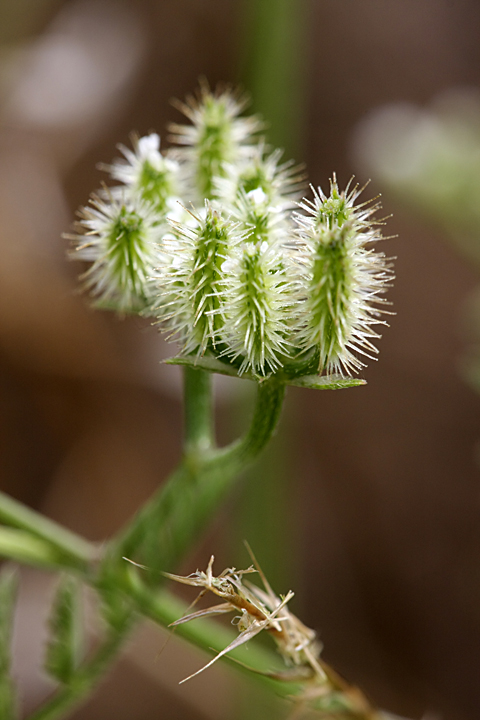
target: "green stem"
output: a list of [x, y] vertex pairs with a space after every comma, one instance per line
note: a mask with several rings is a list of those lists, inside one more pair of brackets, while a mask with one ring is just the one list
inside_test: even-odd
[[259, 112], [268, 123], [268, 136], [272, 145], [284, 148], [288, 156], [298, 156], [305, 106], [306, 51], [305, 32], [307, 25], [307, 0], [243, 0], [244, 28], [243, 56], [241, 60], [243, 81], [252, 96], [253, 112]]
[[125, 624], [124, 628], [111, 633], [89, 661], [79, 668], [68, 685], [62, 686], [55, 695], [30, 716], [28, 720], [55, 720], [71, 710], [89, 695], [91, 691], [118, 653], [132, 624], [133, 617], [130, 622]]
[[272, 435], [279, 419], [285, 390], [284, 385], [274, 380], [267, 380], [258, 385], [256, 405], [251, 425], [244, 438], [223, 449], [186, 455], [179, 467], [146, 506], [142, 510], [127, 530], [111, 547], [109, 562], [116, 558], [118, 564], [123, 556], [146, 565], [150, 581], [157, 586], [160, 580], [159, 572], [172, 569], [202, 531], [230, 488], [235, 477], [257, 457]]
[[274, 379], [268, 379], [258, 384], [256, 403], [252, 420], [247, 433], [237, 442], [218, 452], [217, 459], [241, 465], [242, 469], [255, 459], [267, 444], [274, 432], [279, 420], [285, 394], [285, 385]]
[[184, 387], [185, 409], [184, 429], [185, 441], [185, 454], [203, 453], [210, 450], [214, 444], [213, 408], [211, 386], [212, 382], [211, 373], [195, 368], [185, 367], [184, 372]]
[[40, 539], [57, 548], [61, 551], [62, 556], [69, 557], [74, 565], [84, 565], [94, 560], [96, 555], [95, 546], [65, 528], [34, 511], [7, 495], [0, 492], [0, 522], [5, 525], [27, 531], [30, 535]]
[[[53, 698], [31, 716], [30, 720], [55, 720], [86, 697], [120, 648], [130, 627], [134, 623], [137, 609], [161, 621], [160, 606], [149, 600], [149, 581], [158, 586], [163, 579], [159, 571], [173, 568], [203, 529], [232, 484], [234, 477], [259, 454], [273, 433], [279, 418], [285, 390], [284, 385], [274, 380], [267, 380], [258, 385], [257, 398], [251, 426], [243, 438], [224, 449], [212, 450], [211, 387], [203, 371], [187, 368], [185, 379], [185, 420], [186, 450], [181, 464], [166, 483], [136, 517], [126, 532], [109, 544], [99, 574], [93, 573], [96, 550], [94, 546], [7, 497], [0, 495], [0, 518], [22, 531], [4, 529], [4, 555], [18, 559], [30, 560], [37, 558], [72, 569], [72, 565], [84, 575], [85, 581], [95, 586], [106, 600], [109, 596], [115, 601], [121, 601], [122, 594], [132, 603], [121, 626], [111, 629], [108, 638], [91, 659], [79, 668], [69, 684], [59, 689]], [[138, 559], [147, 564], [147, 571], [143, 573], [142, 593], [138, 589], [138, 583], [132, 583], [132, 567], [121, 556]], [[17, 538], [23, 545], [24, 557], [20, 557], [11, 533], [20, 533]]]
[[24, 530], [13, 529], [0, 526], [0, 557], [8, 558], [26, 564], [51, 569], [62, 569], [67, 568], [74, 571], [81, 571], [86, 572], [88, 566], [84, 558], [73, 557], [71, 553], [59, 546], [58, 541], [55, 545]]

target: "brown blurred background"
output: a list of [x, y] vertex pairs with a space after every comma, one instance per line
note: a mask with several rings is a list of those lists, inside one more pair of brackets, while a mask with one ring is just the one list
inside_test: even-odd
[[[248, 14], [263, 4], [232, 0], [3, 0], [0, 10], [0, 462], [2, 489], [93, 540], [102, 540], [121, 527], [174, 466], [180, 451], [179, 375], [158, 365], [171, 351], [148, 322], [91, 311], [77, 291], [77, 267], [67, 263], [61, 233], [69, 230], [76, 210], [103, 179], [96, 166], [117, 156], [116, 143], [128, 143], [129, 131], [165, 133], [165, 124], [179, 118], [168, 101], [195, 89], [199, 75], [253, 86]], [[462, 309], [479, 276], [442, 236], [383, 197], [385, 213], [395, 213], [388, 225], [388, 254], [396, 256], [397, 281], [390, 295], [397, 313], [380, 344], [380, 360], [365, 371], [368, 387], [327, 393], [291, 389], [281, 435], [285, 456], [289, 518], [281, 531], [294, 552], [289, 554], [288, 584], [294, 577], [295, 610], [322, 635], [326, 659], [382, 706], [404, 716], [470, 720], [480, 718], [480, 473], [477, 462], [480, 436], [480, 398], [464, 384], [456, 368], [467, 341], [462, 332]], [[455, 86], [480, 85], [480, 4], [475, 0], [306, 0], [295, 10], [303, 16], [301, 96], [298, 92], [296, 160], [307, 162], [310, 181], [324, 186], [334, 170], [343, 185], [356, 170], [350, 151], [353, 128], [372, 108], [387, 102], [404, 100], [424, 104], [439, 91]], [[186, 660], [184, 647], [172, 648], [169, 661], [155, 658], [162, 642], [152, 628], [143, 630], [94, 697], [74, 715], [77, 720], [148, 720], [155, 718], [240, 718], [228, 671], [203, 676], [178, 691], [176, 683], [202, 660]], [[38, 670], [42, 649], [42, 621], [53, 578], [25, 570], [16, 628], [16, 671], [26, 709], [34, 707], [50, 688]], [[227, 509], [211, 535], [186, 564], [189, 572], [215, 551], [221, 564], [233, 564], [227, 552], [246, 531], [240, 526], [223, 542], [233, 521]], [[241, 388], [219, 387], [219, 411], [223, 425], [240, 400]], [[248, 504], [262, 478], [260, 470], [241, 501]], [[276, 549], [255, 547], [260, 559]], [[373, 181], [367, 192], [371, 197], [381, 190]], [[260, 700], [248, 716], [263, 712]]]

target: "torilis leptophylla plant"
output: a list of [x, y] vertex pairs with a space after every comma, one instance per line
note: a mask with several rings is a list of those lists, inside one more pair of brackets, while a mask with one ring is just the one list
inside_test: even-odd
[[281, 163], [281, 151], [271, 151], [259, 135], [261, 124], [256, 117], [239, 117], [245, 101], [226, 89], [213, 92], [203, 85], [197, 97], [178, 105], [192, 124], [171, 126], [173, 146], [162, 153], [158, 134], [133, 139], [134, 150], [120, 146], [125, 158], [103, 167], [118, 184], [98, 191], [80, 214], [72, 257], [92, 263], [82, 279], [98, 306], [151, 316], [165, 333], [180, 344], [179, 361], [227, 373], [259, 378], [276, 374], [288, 382], [308, 375], [349, 376], [364, 367], [364, 358], [374, 358], [378, 351], [373, 342], [380, 337], [372, 326], [385, 323], [386, 301], [383, 295], [393, 276], [389, 261], [372, 246], [381, 239], [380, 224], [371, 218], [379, 206], [374, 203], [356, 204], [361, 191], [357, 186], [340, 191], [334, 175], [328, 195], [312, 187], [313, 199], [301, 198], [303, 173], [291, 163]]
[[[178, 105], [191, 124], [171, 126], [171, 148], [161, 151], [158, 134], [133, 138], [133, 149], [121, 146], [123, 158], [103, 167], [113, 181], [96, 192], [80, 214], [70, 256], [89, 264], [81, 277], [96, 306], [148, 317], [181, 348], [172, 362], [184, 366], [184, 448], [177, 467], [124, 529], [101, 545], [91, 543], [0, 491], [0, 557], [61, 573], [51, 609], [44, 666], [56, 687], [31, 716], [31, 720], [60, 720], [90, 693], [140, 618], [146, 617], [166, 626], [184, 613], [178, 601], [161, 588], [165, 571], [173, 572], [204, 530], [234, 483], [266, 447], [279, 421], [286, 384], [330, 390], [364, 384], [352, 376], [377, 354], [375, 325], [383, 324], [387, 306], [384, 294], [393, 277], [390, 261], [373, 247], [381, 236], [375, 203], [358, 203], [359, 189], [350, 185], [341, 191], [334, 175], [327, 195], [319, 188], [302, 200], [304, 172], [268, 146], [260, 134], [263, 124], [255, 117], [242, 117], [245, 99], [225, 88], [212, 92], [204, 82], [197, 95]], [[289, 611], [290, 594], [277, 598], [261, 573], [264, 589], [248, 584], [246, 573], [228, 569], [215, 578], [211, 562], [205, 573], [173, 578], [221, 596], [221, 605], [185, 616], [176, 631], [207, 649], [214, 645], [221, 656], [262, 631], [272, 635], [290, 670], [276, 673], [278, 693], [297, 696], [334, 720], [377, 720], [388, 716], [375, 710], [361, 693], [344, 682], [322, 661], [316, 635]], [[257, 381], [255, 405], [248, 431], [225, 447], [216, 446], [210, 375], [213, 371]], [[0, 718], [18, 718], [15, 683], [8, 670], [15, 598], [15, 577], [8, 567], [0, 570]], [[94, 648], [82, 650], [81, 596], [85, 584], [97, 592], [104, 627]], [[225, 643], [218, 627], [210, 622], [206, 638], [188, 618], [235, 611], [239, 636]], [[276, 663], [270, 651], [251, 648], [249, 665], [262, 673]]]
[[[197, 95], [177, 105], [192, 124], [171, 126], [171, 147], [162, 151], [158, 134], [133, 138], [133, 150], [120, 145], [123, 158], [103, 166], [113, 182], [97, 191], [80, 214], [70, 256], [90, 264], [81, 277], [96, 306], [146, 316], [181, 348], [171, 363], [184, 365], [185, 440], [183, 456], [178, 468], [125, 530], [110, 542], [99, 567], [87, 577], [102, 596], [111, 636], [99, 651], [98, 667], [104, 668], [103, 652], [113, 654], [139, 612], [165, 624], [168, 612], [151, 590], [158, 587], [161, 572], [173, 569], [206, 525], [235, 478], [259, 455], [272, 435], [279, 418], [286, 384], [331, 390], [364, 383], [352, 376], [364, 367], [364, 358], [375, 358], [376, 325], [383, 324], [388, 304], [383, 295], [394, 277], [390, 261], [373, 247], [381, 238], [381, 222], [373, 220], [378, 203], [357, 203], [361, 190], [350, 183], [341, 191], [333, 175], [328, 195], [312, 187], [312, 196], [302, 199], [304, 170], [281, 159], [281, 151], [270, 149], [260, 134], [262, 124], [257, 117], [241, 117], [246, 100], [228, 89], [211, 90], [203, 83]], [[278, 599], [263, 576], [264, 590], [244, 582], [245, 572], [228, 570], [215, 578], [211, 562], [206, 572], [178, 580], [216, 593], [225, 603], [192, 616], [239, 611], [239, 636], [220, 653], [220, 657], [264, 629], [276, 639], [278, 648], [303, 685], [299, 697], [311, 700], [331, 717], [370, 720], [381, 717], [364, 698], [322, 662], [316, 636], [287, 609], [292, 593]], [[223, 449], [215, 446], [209, 376], [212, 371], [257, 381], [257, 399], [250, 428], [243, 437]], [[99, 674], [95, 659], [84, 669], [65, 702], [73, 702], [84, 677], [95, 679]], [[141, 578], [122, 557], [144, 566], [146, 579]]]

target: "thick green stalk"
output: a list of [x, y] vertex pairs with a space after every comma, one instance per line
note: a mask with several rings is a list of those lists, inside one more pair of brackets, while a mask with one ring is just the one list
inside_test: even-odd
[[[110, 561], [114, 559], [120, 563], [123, 556], [145, 565], [150, 581], [157, 585], [160, 580], [159, 572], [172, 569], [202, 531], [230, 488], [236, 476], [256, 458], [272, 436], [280, 415], [285, 389], [284, 385], [274, 380], [266, 380], [258, 385], [256, 405], [250, 427], [244, 437], [226, 448], [203, 452], [187, 452], [180, 466], [136, 518], [126, 531], [111, 548]], [[193, 415], [196, 407], [195, 396], [185, 398]], [[200, 393], [204, 389], [199, 382], [195, 389]], [[196, 428], [192, 418], [189, 427]], [[200, 412], [204, 410], [204, 404], [199, 404]]]
[[195, 368], [185, 367], [184, 372], [184, 388], [185, 406], [184, 429], [184, 443], [186, 455], [206, 452], [211, 449], [214, 444], [214, 432], [212, 390], [212, 374]]

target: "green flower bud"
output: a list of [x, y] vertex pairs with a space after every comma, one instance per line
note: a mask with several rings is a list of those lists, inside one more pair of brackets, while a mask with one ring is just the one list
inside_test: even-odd
[[282, 150], [276, 150], [269, 155], [265, 155], [265, 144], [262, 142], [254, 148], [252, 157], [244, 159], [233, 165], [229, 164], [225, 165], [225, 176], [215, 177], [215, 198], [228, 206], [233, 206], [243, 194], [247, 195], [253, 190], [261, 190], [264, 195], [266, 203], [273, 208], [284, 210], [293, 208], [301, 196], [300, 191], [303, 185], [304, 177], [301, 166], [296, 166], [293, 161], [281, 163]]

